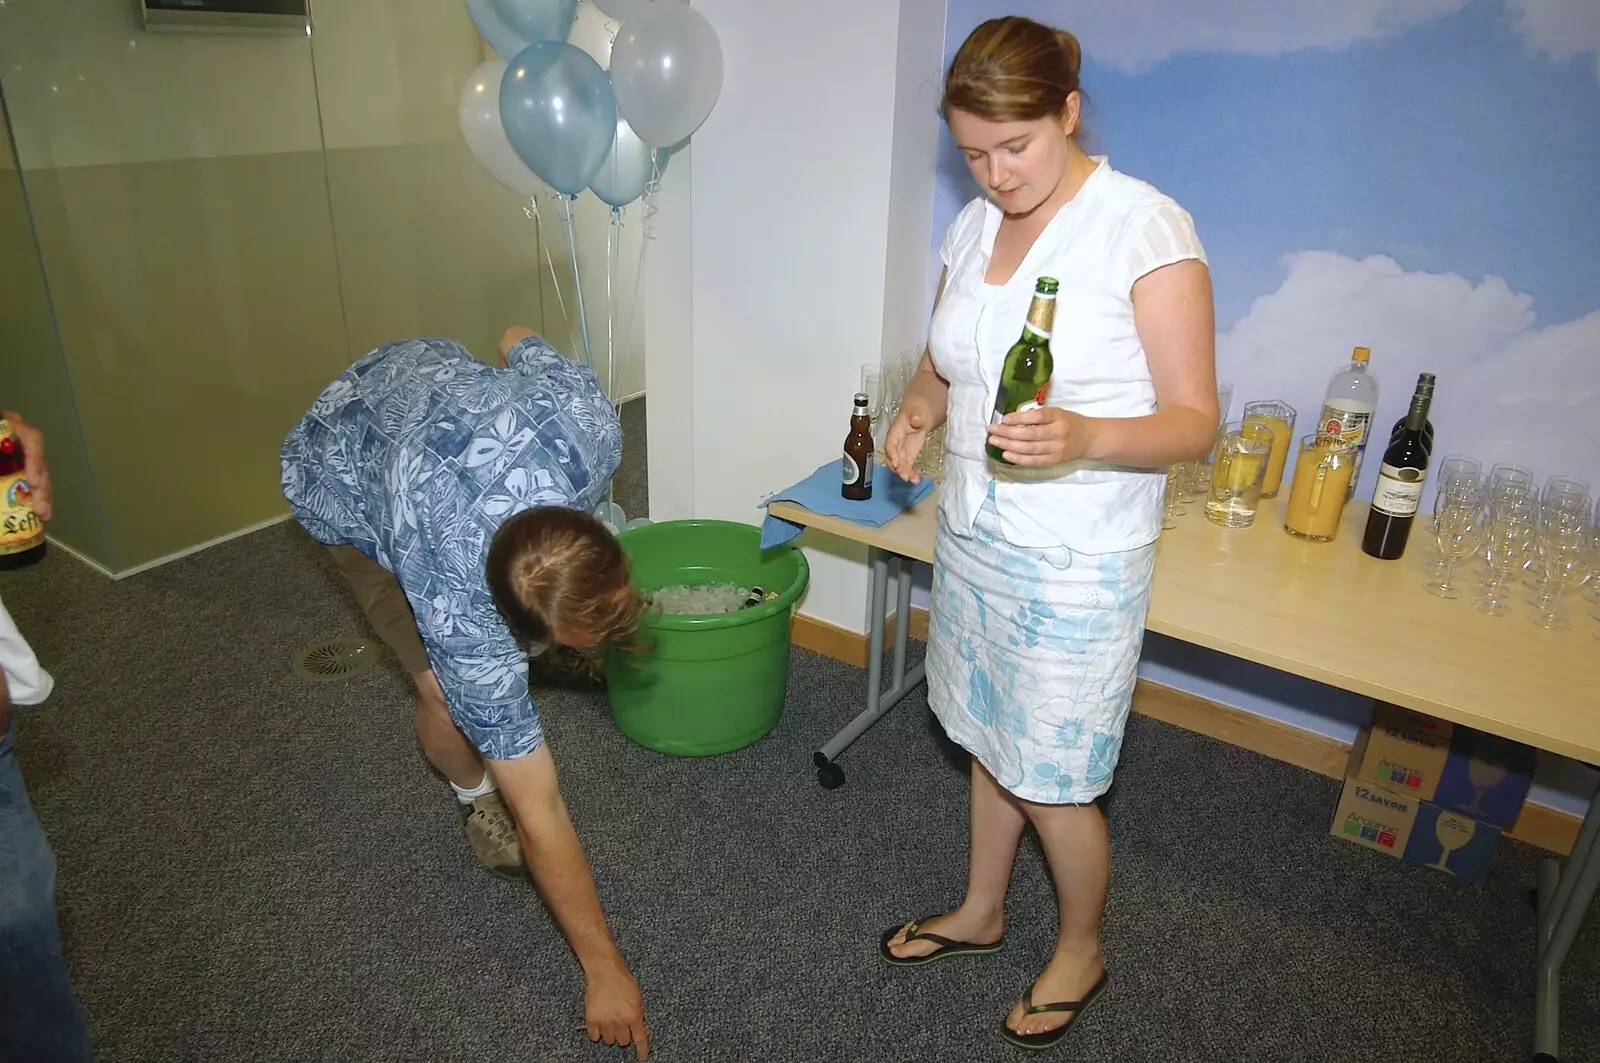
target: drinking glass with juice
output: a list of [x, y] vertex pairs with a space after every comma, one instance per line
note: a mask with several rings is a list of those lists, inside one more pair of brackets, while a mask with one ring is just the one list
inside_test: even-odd
[[1289, 449], [1292, 442], [1297, 413], [1291, 405], [1278, 400], [1251, 401], [1244, 406], [1244, 422], [1263, 424], [1272, 434], [1272, 444], [1264, 474], [1260, 498], [1274, 498], [1279, 492]]

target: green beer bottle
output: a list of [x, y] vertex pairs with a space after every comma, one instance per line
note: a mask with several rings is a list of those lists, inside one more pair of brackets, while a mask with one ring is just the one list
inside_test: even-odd
[[[1053, 369], [1053, 358], [1049, 344], [1059, 283], [1055, 278], [1041, 277], [1037, 280], [1035, 293], [1020, 337], [1007, 352], [990, 424], [999, 422], [1009, 413], [1031, 410], [1043, 406], [1047, 398]], [[989, 456], [1000, 463], [1012, 464], [1002, 456], [1002, 451], [991, 443], [985, 445]]]

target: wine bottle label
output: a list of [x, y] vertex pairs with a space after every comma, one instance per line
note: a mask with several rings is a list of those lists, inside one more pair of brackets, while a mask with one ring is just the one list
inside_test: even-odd
[[0, 477], [0, 555], [16, 553], [32, 548], [43, 537], [44, 529], [32, 507], [30, 486], [21, 473]]
[[1395, 517], [1413, 517], [1418, 511], [1424, 491], [1425, 470], [1409, 467], [1396, 467], [1385, 463], [1381, 465], [1371, 509], [1388, 516]]

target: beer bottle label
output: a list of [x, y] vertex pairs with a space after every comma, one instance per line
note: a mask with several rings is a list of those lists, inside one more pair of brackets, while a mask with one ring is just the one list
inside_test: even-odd
[[871, 472], [872, 458], [869, 456], [859, 463], [847, 451], [843, 457], [842, 470], [842, 483], [847, 486], [853, 485], [865, 479], [871, 480]]
[[[1033, 397], [1022, 402], [1015, 411], [1020, 413], [1042, 408], [1046, 403], [1050, 386], [1049, 381], [1039, 388]], [[1004, 417], [1008, 411], [1004, 409], [1004, 391], [1003, 386], [991, 415], [991, 424], [997, 424], [1002, 422]]]
[[30, 486], [21, 472], [0, 478], [0, 555], [17, 553], [32, 548], [42, 538], [44, 529], [32, 507]]

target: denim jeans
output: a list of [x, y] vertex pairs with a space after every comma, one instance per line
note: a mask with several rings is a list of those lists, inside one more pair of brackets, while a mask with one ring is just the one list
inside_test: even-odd
[[55, 861], [27, 795], [14, 751], [15, 724], [0, 736], [0, 1063], [83, 1063], [91, 1058], [85, 1019], [71, 987], [62, 953], [54, 904]]

